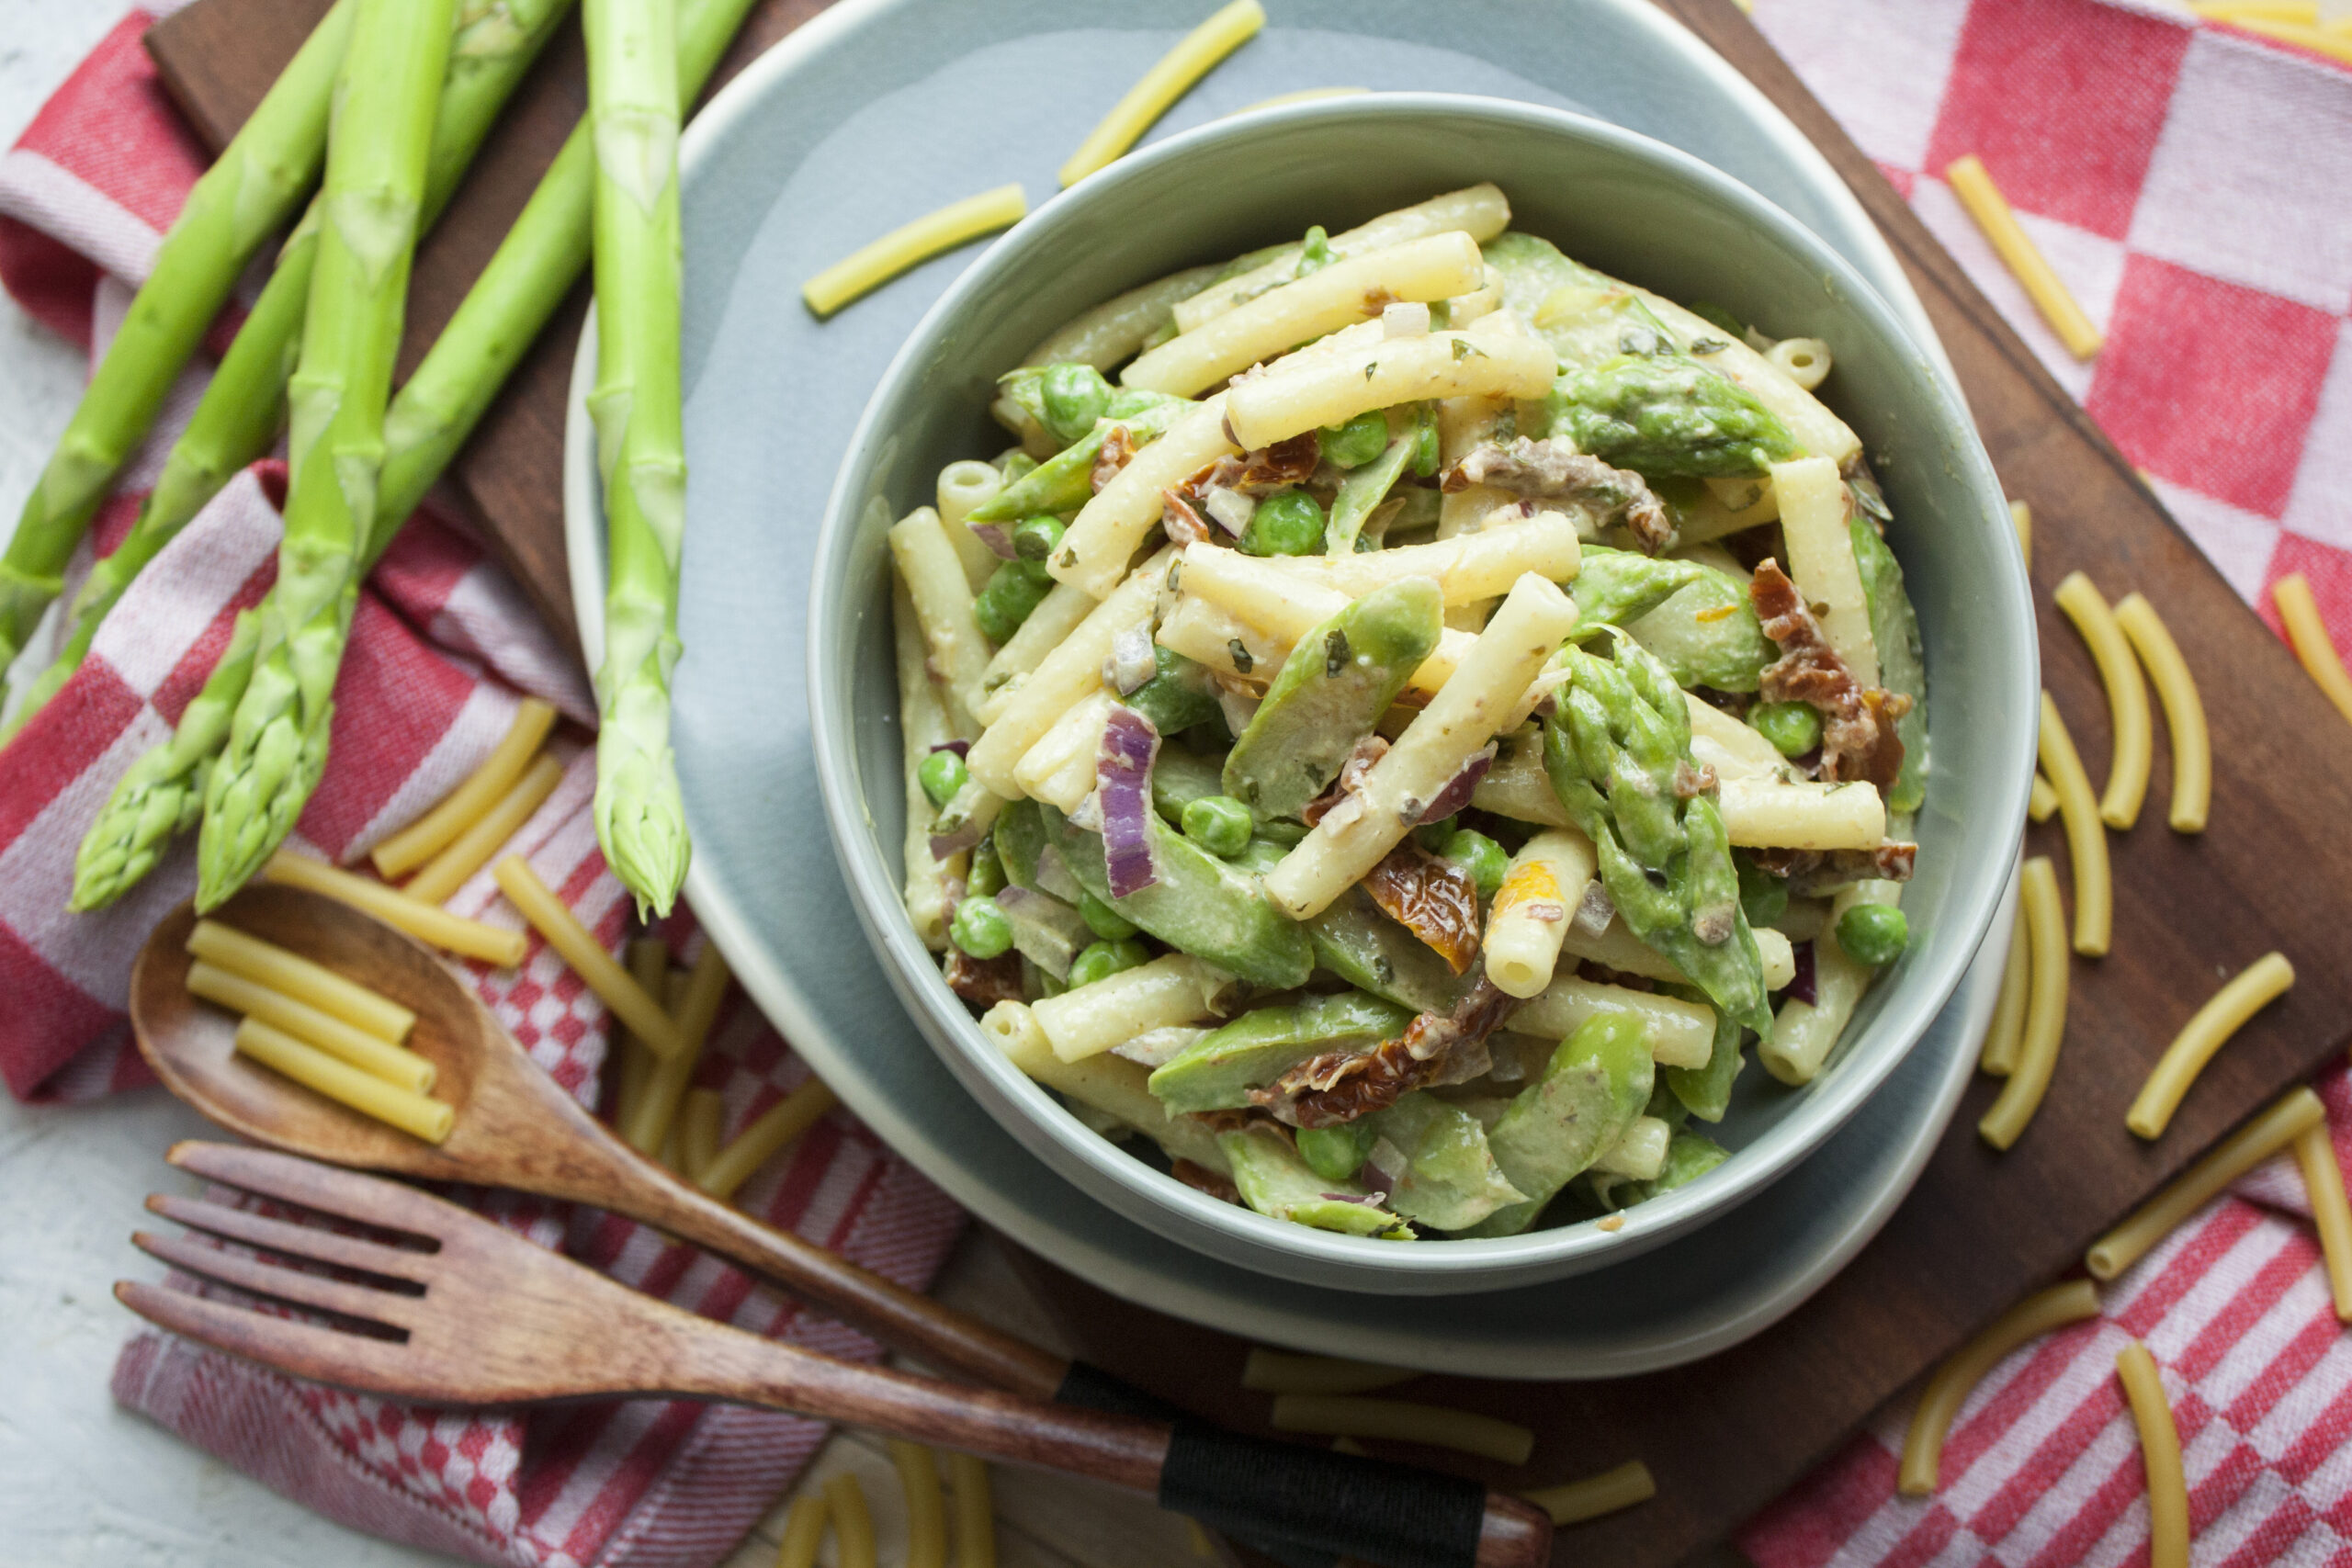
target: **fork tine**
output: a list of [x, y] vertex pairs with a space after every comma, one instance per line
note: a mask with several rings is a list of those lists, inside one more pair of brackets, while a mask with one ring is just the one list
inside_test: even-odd
[[256, 1295], [405, 1330], [412, 1328], [419, 1298], [399, 1295], [263, 1262], [187, 1238], [141, 1232], [132, 1235], [134, 1245], [169, 1265]]
[[145, 1204], [152, 1213], [194, 1229], [292, 1257], [303, 1258], [374, 1275], [422, 1283], [430, 1256], [310, 1226], [297, 1224], [204, 1200], [168, 1194], [150, 1194]]
[[401, 1182], [364, 1175], [270, 1150], [191, 1140], [175, 1145], [165, 1155], [168, 1162], [194, 1174], [381, 1229], [409, 1232], [426, 1239], [437, 1239], [476, 1215]]
[[406, 1346], [260, 1314], [149, 1282], [120, 1280], [115, 1284], [116, 1298], [133, 1312], [165, 1329], [221, 1350], [302, 1377], [350, 1389], [401, 1396], [421, 1403], [436, 1403], [437, 1396], [418, 1387], [413, 1359]]

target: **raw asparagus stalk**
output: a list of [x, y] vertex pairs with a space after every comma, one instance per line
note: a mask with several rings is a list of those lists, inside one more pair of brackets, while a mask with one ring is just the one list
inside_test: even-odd
[[322, 189], [319, 235], [299, 365], [288, 385], [291, 473], [277, 574], [253, 671], [221, 756], [207, 781], [198, 850], [198, 908], [212, 908], [239, 888], [287, 836], [322, 768], [333, 709], [333, 691], [356, 602], [361, 556], [374, 525], [384, 447], [383, 424], [424, 195], [427, 154], [449, 47], [454, 0], [359, 0]]
[[670, 911], [691, 853], [670, 739], [670, 677], [679, 654], [675, 612], [686, 486], [680, 386], [681, 263], [676, 152], [679, 120], [674, 0], [585, 0], [582, 16], [589, 51], [589, 118], [596, 164], [593, 231], [598, 318], [599, 380], [588, 401], [597, 432], [609, 533], [605, 663], [596, 675], [601, 711], [594, 814], [599, 840], [616, 874], [643, 910]]
[[[377, 518], [362, 565], [369, 569], [464, 442], [588, 263], [594, 170], [589, 129], [584, 120], [570, 137], [499, 249], [385, 415], [386, 457], [379, 487]], [[110, 905], [153, 868], [171, 837], [193, 823], [193, 810], [181, 817], [175, 802], [202, 795], [203, 775], [227, 739], [227, 716], [241, 701], [253, 663], [249, 655], [240, 662], [223, 658], [171, 741], [144, 755], [120, 780], [84, 840], [71, 907], [80, 911]], [[698, 95], [754, 0], [687, 0], [681, 11], [678, 52], [682, 100]]]
[[153, 265], [26, 504], [0, 564], [0, 682], [61, 588], [64, 570], [115, 476], [151, 425], [164, 398], [264, 240], [284, 226], [318, 175], [334, 81], [352, 27], [353, 0], [341, 0], [321, 22], [211, 168], [198, 180], [156, 254]]
[[[267, 283], [213, 378], [129, 534], [112, 553], [96, 562], [73, 602], [60, 654], [37, 679], [0, 735], [3, 741], [51, 698], [85, 658], [98, 626], [137, 575], [235, 474], [266, 454], [283, 421], [285, 386], [298, 349], [317, 240], [318, 210], [315, 200], [284, 247]], [[428, 230], [456, 189], [508, 97], [571, 8], [571, 0], [498, 0], [458, 18], [428, 159], [424, 222]]]

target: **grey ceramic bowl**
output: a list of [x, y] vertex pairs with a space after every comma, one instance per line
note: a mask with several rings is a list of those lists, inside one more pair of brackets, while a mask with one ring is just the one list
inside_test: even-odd
[[[1387, 94], [1295, 105], [1204, 126], [1132, 155], [1043, 206], [978, 260], [927, 313], [883, 377], [851, 442], [828, 506], [809, 592], [808, 664], [816, 764], [838, 855], [859, 917], [897, 991], [953, 1073], [1014, 1138], [1102, 1201], [1182, 1244], [1268, 1273], [1343, 1289], [1434, 1295], [1525, 1283], [1598, 1269], [1724, 1213], [1787, 1171], [1839, 1125], [1897, 1066], [1955, 988], [1996, 910], [2020, 830], [2031, 770], [2038, 677], [2030, 597], [1998, 486], [1964, 410], [1886, 305], [1841, 258], [1788, 215], [1729, 177], [1666, 145], [1584, 117], [1524, 104], [1440, 95]], [[1194, 1191], [1091, 1132], [993, 1049], [914, 934], [899, 905], [903, 807], [884, 533], [890, 521], [929, 500], [940, 467], [1005, 445], [985, 412], [994, 378], [1054, 327], [1088, 306], [1163, 273], [1293, 236], [1311, 221], [1337, 230], [1383, 210], [1485, 179], [1502, 186], [1518, 228], [1553, 240], [1577, 258], [1677, 298], [1712, 299], [1777, 334], [1821, 336], [1837, 355], [1826, 396], [1864, 439], [1898, 521], [1890, 533], [1921, 616], [1936, 764], [1917, 830], [1922, 852], [1905, 903], [1914, 938], [1907, 954], [1872, 989], [1832, 1066], [1807, 1089], [1772, 1095], [1740, 1117], [1735, 1156], [1705, 1179], [1645, 1205], [1642, 1225], [1613, 1235], [1581, 1223], [1503, 1239], [1396, 1244], [1339, 1235], [1267, 1219]]]

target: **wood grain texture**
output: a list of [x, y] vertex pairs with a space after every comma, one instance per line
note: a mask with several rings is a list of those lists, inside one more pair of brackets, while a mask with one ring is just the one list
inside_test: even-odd
[[141, 1052], [173, 1093], [228, 1130], [277, 1149], [344, 1166], [528, 1191], [625, 1215], [731, 1258], [888, 1346], [949, 1372], [1036, 1399], [1050, 1399], [1069, 1371], [1068, 1360], [902, 1287], [799, 1236], [768, 1226], [691, 1186], [628, 1146], [542, 1070], [434, 954], [402, 934], [331, 898], [283, 886], [260, 885], [243, 890], [217, 911], [220, 921], [307, 956], [417, 1012], [410, 1045], [437, 1067], [435, 1097], [458, 1108], [454, 1129], [445, 1144], [432, 1146], [298, 1086], [233, 1053], [234, 1017], [187, 993], [192, 907], [184, 903], [157, 926], [133, 965], [130, 1012]]
[[[1996, 1155], [1973, 1135], [1993, 1086], [1975, 1087], [1914, 1194], [1877, 1241], [1804, 1309], [1758, 1340], [1690, 1369], [1613, 1383], [1514, 1386], [1435, 1379], [1428, 1393], [1532, 1424], [1543, 1437], [1530, 1467], [1487, 1479], [1533, 1485], [1644, 1457], [1659, 1481], [1659, 1497], [1631, 1514], [1566, 1533], [1556, 1560], [1668, 1564], [1718, 1539], [1792, 1482], [1978, 1324], [2076, 1260], [2084, 1245], [2224, 1132], [2342, 1048], [2352, 1007], [2352, 948], [2338, 889], [2352, 886], [2352, 843], [2328, 810], [2352, 764], [2352, 739], [2280, 647], [2168, 519], [2124, 462], [1730, 0], [1659, 0], [1767, 93], [1830, 158], [1884, 231], [1942, 335], [2004, 483], [2036, 508], [2036, 601], [2070, 570], [2086, 570], [2111, 600], [2136, 587], [2161, 609], [2201, 678], [2214, 733], [2213, 829], [2187, 840], [2163, 827], [2164, 757], [2140, 828], [2115, 840], [2116, 925], [2113, 954], [2076, 967], [2066, 1052], [2041, 1118], [2009, 1155]], [[459, 464], [457, 484], [543, 609], [568, 628], [561, 561], [559, 449], [576, 313], [552, 327]], [[1089, 1359], [1205, 1413], [1261, 1431], [1266, 1402], [1238, 1392], [1238, 1342], [1118, 1303], [1033, 1260], [1028, 1265]], [[176, 96], [215, 141], [239, 122], [324, 0], [200, 0], [150, 33], [151, 47]], [[2143, 1145], [2123, 1129], [2123, 1109], [2164, 1043], [2222, 977], [2274, 946], [2292, 958], [2302, 980], [2215, 1060], [2162, 1141]], [[2108, 747], [2102, 692], [2091, 661], [2060, 617], [2044, 611], [2044, 672], [2097, 778]], [[420, 260], [414, 320], [438, 322], [463, 285], [464, 225], [503, 224], [468, 189]], [[531, 85], [514, 118], [526, 122], [545, 95], [554, 142], [578, 108], [576, 43], [557, 46]], [[729, 68], [822, 7], [810, 0], [776, 0], [757, 11]], [[2033, 830], [2032, 848], [2066, 863], [2055, 824]], [[425, 297], [445, 246], [453, 254], [447, 295]], [[491, 179], [510, 130], [503, 126], [479, 165]]]

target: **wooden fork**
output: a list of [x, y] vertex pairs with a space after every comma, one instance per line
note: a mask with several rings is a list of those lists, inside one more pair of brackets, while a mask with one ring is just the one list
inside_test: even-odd
[[[1547, 1561], [1553, 1527], [1541, 1510], [1469, 1481], [1289, 1444], [1023, 1398], [825, 1357], [694, 1315], [627, 1288], [459, 1207], [413, 1188], [265, 1150], [185, 1142], [168, 1157], [187, 1171], [289, 1204], [409, 1238], [407, 1246], [356, 1237], [197, 1199], [151, 1195], [152, 1213], [286, 1261], [268, 1260], [179, 1235], [135, 1235], [135, 1244], [175, 1269], [333, 1320], [333, 1326], [273, 1315], [152, 1283], [118, 1281], [116, 1296], [135, 1312], [169, 1330], [304, 1378], [424, 1404], [509, 1404], [615, 1396], [679, 1397], [760, 1405], [854, 1425], [1025, 1466], [1069, 1472], [1156, 1495], [1163, 1506], [1228, 1530], [1401, 1567], [1534, 1568]], [[286, 1265], [324, 1265], [332, 1275]]]

